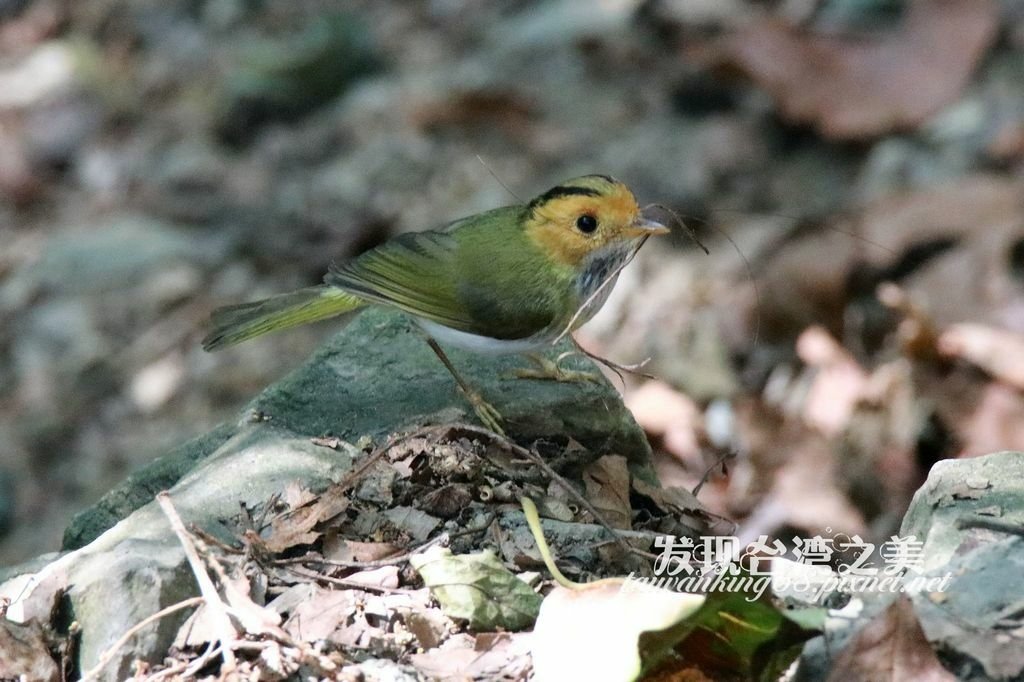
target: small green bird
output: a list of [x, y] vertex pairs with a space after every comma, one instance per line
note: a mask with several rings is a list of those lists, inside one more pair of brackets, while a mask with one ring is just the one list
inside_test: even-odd
[[[332, 267], [320, 285], [254, 302], [220, 308], [212, 312], [211, 331], [202, 342], [205, 350], [216, 350], [267, 333], [335, 316], [372, 304], [390, 305], [411, 315], [427, 335], [427, 342], [453, 376], [484, 425], [501, 433], [501, 415], [460, 377], [438, 342], [480, 353], [527, 353], [540, 350], [589, 320], [606, 301], [619, 270], [648, 236], [667, 233], [666, 226], [643, 217], [632, 192], [623, 183], [604, 175], [588, 175], [565, 181], [523, 205], [506, 206], [458, 220], [440, 230], [403, 234], [342, 265]], [[524, 377], [564, 380], [584, 380], [582, 373], [568, 372], [537, 355], [538, 370], [519, 372]]]

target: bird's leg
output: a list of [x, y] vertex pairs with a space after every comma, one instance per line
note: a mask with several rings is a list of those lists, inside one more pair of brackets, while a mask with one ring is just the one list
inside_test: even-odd
[[460, 376], [445, 353], [433, 338], [427, 337], [428, 344], [456, 381], [460, 390], [471, 405], [483, 425], [489, 429], [503, 436], [506, 435], [501, 426], [503, 419], [500, 413]]
[[573, 383], [600, 383], [601, 379], [599, 374], [591, 372], [565, 369], [560, 366], [560, 362], [566, 357], [575, 353], [573, 350], [560, 355], [553, 361], [540, 354], [529, 353], [523, 354], [538, 367], [534, 369], [518, 369], [512, 375], [518, 378], [523, 378]]

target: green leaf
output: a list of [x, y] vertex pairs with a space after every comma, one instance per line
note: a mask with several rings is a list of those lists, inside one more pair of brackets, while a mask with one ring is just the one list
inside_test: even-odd
[[410, 558], [410, 563], [420, 575], [448, 616], [468, 621], [470, 628], [479, 632], [501, 628], [512, 631], [526, 628], [533, 624], [538, 615], [541, 599], [529, 586], [504, 567], [492, 551], [466, 555], [452, 555], [448, 549], [434, 548], [427, 552]]

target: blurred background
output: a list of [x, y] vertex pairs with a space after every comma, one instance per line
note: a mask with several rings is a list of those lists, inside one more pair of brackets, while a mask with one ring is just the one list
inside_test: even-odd
[[214, 356], [200, 351], [204, 320], [213, 308], [318, 282], [331, 260], [346, 259], [402, 231], [424, 229], [517, 199], [531, 196], [575, 174], [611, 173], [631, 186], [642, 203], [659, 202], [676, 210], [712, 253], [705, 255], [684, 232], [649, 244], [625, 273], [604, 311], [579, 336], [588, 348], [621, 363], [642, 361], [657, 380], [629, 377], [616, 384], [650, 436], [664, 483], [692, 487], [707, 477], [699, 499], [739, 523], [738, 535], [844, 532], [887, 538], [932, 462], [1024, 446], [1024, 3], [1015, 0], [350, 0], [0, 0], [0, 564], [56, 549], [67, 520], [131, 471], [236, 413], [253, 394], [300, 363], [332, 329], [329, 323], [260, 340]]

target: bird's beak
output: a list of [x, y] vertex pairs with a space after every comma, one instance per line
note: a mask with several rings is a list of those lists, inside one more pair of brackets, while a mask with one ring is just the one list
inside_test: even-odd
[[670, 229], [658, 222], [644, 218], [639, 218], [632, 224], [626, 228], [626, 233], [632, 237], [644, 237], [648, 236], [668, 234]]

